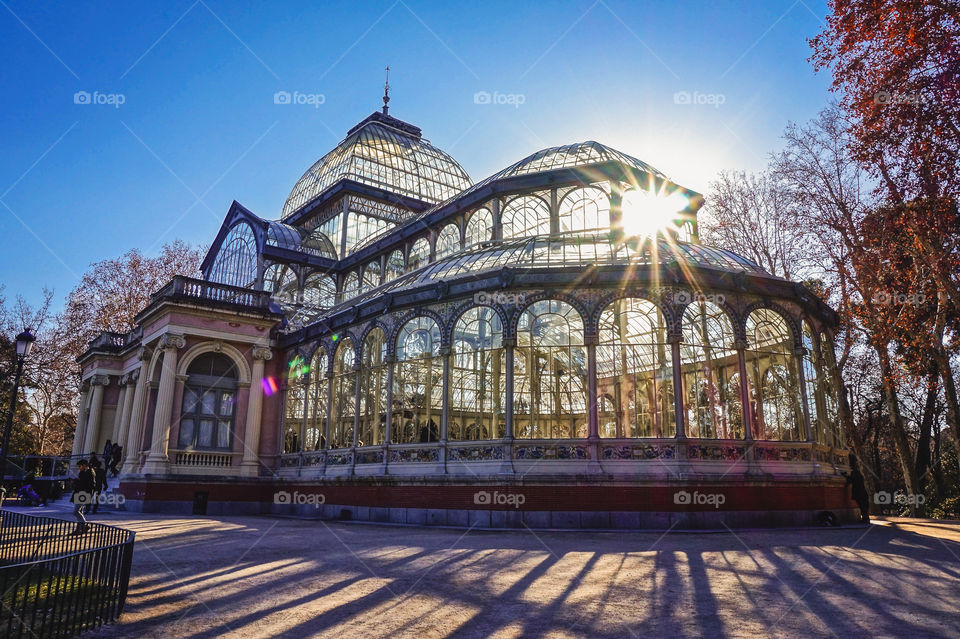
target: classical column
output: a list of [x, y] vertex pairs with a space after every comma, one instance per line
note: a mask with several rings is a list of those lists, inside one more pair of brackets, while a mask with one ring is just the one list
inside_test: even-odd
[[119, 382], [123, 388], [120, 405], [118, 406], [117, 425], [114, 434], [113, 444], [125, 447], [129, 428], [135, 393], [135, 389], [139, 378], [139, 368], [122, 376]]
[[170, 434], [175, 387], [178, 350], [186, 345], [185, 336], [171, 333], [167, 333], [161, 336], [158, 347], [164, 351], [161, 366], [161, 371], [154, 417], [150, 451], [142, 469], [143, 474], [158, 474], [166, 471], [168, 460], [167, 453]]
[[126, 439], [124, 443], [122, 475], [134, 472], [136, 467], [139, 463], [139, 455], [141, 446], [146, 400], [148, 394], [148, 370], [145, 366], [144, 362], [149, 360], [150, 355], [146, 348], [141, 348], [138, 354], [140, 364], [130, 412], [129, 423]]
[[97, 437], [99, 433], [104, 389], [109, 383], [110, 379], [108, 375], [94, 375], [90, 381], [92, 392], [92, 398], [86, 428], [84, 435], [84, 444], [80, 454], [85, 455], [95, 452]]
[[89, 404], [90, 396], [92, 389], [88, 384], [81, 396], [77, 422], [74, 437], [72, 451], [72, 456], [76, 457], [82, 454], [82, 447], [86, 426], [87, 419], [89, 414]]
[[259, 472], [259, 454], [263, 391], [262, 384], [265, 362], [272, 359], [272, 352], [269, 347], [261, 346], [254, 346], [252, 350], [253, 363], [251, 385], [250, 385], [243, 444], [243, 457], [241, 463], [241, 474], [248, 476], [257, 476]]
[[514, 364], [516, 337], [508, 338], [504, 337], [501, 342], [505, 350], [505, 391], [504, 406], [505, 428], [503, 451], [503, 460], [500, 471], [501, 474], [512, 475], [515, 471], [513, 464], [514, 420]]
[[120, 390], [118, 396], [116, 408], [114, 416], [114, 420], [109, 439], [113, 443], [117, 441], [123, 418], [126, 409], [125, 405], [127, 398], [125, 378], [126, 376], [122, 375], [119, 380]]

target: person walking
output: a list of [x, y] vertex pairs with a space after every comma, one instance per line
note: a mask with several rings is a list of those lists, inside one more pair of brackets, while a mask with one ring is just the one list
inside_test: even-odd
[[851, 454], [850, 459], [851, 472], [846, 479], [846, 483], [851, 486], [851, 497], [857, 504], [861, 512], [861, 523], [870, 524], [869, 513], [869, 497], [866, 489], [863, 475], [860, 471], [855, 457]]
[[94, 473], [94, 490], [92, 502], [92, 514], [96, 514], [103, 494], [108, 488], [108, 484], [106, 476], [106, 471], [99, 459], [94, 459], [91, 463], [91, 469]]
[[122, 460], [122, 446], [119, 444], [113, 444], [112, 455], [109, 461], [108, 467], [114, 477], [118, 477], [119, 473], [119, 465]]
[[108, 439], [105, 444], [103, 454], [104, 464], [108, 463], [112, 455], [113, 443]]
[[94, 475], [91, 471], [88, 461], [82, 458], [78, 463], [78, 476], [73, 482], [73, 493], [71, 497], [71, 501], [74, 505], [73, 510], [77, 523], [77, 528], [70, 534], [77, 535], [82, 534], [88, 529], [88, 525], [84, 516], [84, 509], [90, 502], [92, 498], [94, 489]]

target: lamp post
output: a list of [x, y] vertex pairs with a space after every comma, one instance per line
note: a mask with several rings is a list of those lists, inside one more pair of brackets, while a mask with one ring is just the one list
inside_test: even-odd
[[36, 338], [31, 333], [29, 328], [16, 336], [15, 340], [17, 361], [15, 374], [7, 418], [4, 430], [2, 444], [2, 451], [0, 451], [0, 505], [5, 495], [5, 478], [8, 455], [9, 442], [15, 413], [18, 390], [24, 363], [32, 348]]

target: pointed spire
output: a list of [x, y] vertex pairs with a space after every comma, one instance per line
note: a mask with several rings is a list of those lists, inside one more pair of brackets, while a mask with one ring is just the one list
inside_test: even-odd
[[390, 66], [385, 66], [386, 77], [384, 91], [382, 111], [384, 115], [388, 114], [389, 107], [388, 104], [390, 100], [389, 95], [389, 74]]

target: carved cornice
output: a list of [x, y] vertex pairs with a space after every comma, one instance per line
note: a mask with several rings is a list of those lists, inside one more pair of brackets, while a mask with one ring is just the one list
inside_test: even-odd
[[108, 386], [110, 382], [110, 375], [101, 375], [97, 374], [92, 376], [89, 381], [92, 386]]
[[272, 359], [273, 355], [272, 349], [268, 347], [262, 346], [254, 346], [252, 349], [252, 356], [254, 360], [261, 360], [268, 361]]
[[160, 338], [158, 344], [158, 348], [163, 349], [179, 350], [186, 346], [186, 339], [182, 334], [170, 333], [165, 333]]

